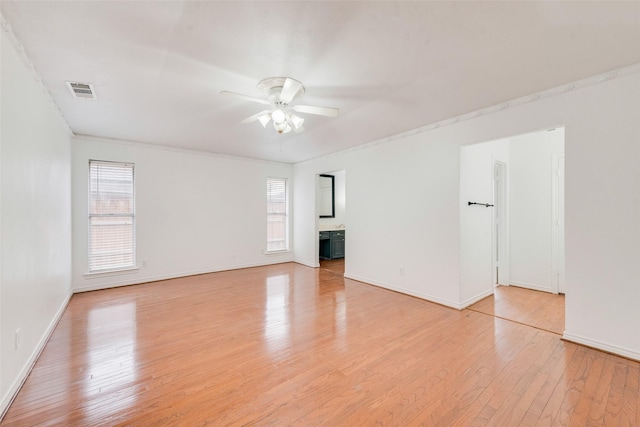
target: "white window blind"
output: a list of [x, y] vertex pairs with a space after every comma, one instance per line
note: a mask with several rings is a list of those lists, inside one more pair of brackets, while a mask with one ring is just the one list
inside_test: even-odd
[[267, 178], [267, 252], [284, 250], [288, 250], [288, 227], [287, 204], [287, 196], [286, 179], [282, 178]]
[[108, 270], [119, 270], [135, 267], [135, 230], [134, 185], [134, 164], [97, 161], [90, 160], [89, 166], [89, 271], [94, 272]]

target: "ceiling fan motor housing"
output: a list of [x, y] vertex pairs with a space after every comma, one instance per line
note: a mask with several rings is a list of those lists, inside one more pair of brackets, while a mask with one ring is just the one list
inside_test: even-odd
[[[287, 105], [280, 100], [280, 95], [287, 79], [287, 77], [271, 77], [261, 80], [256, 86], [261, 90], [268, 96], [270, 101], [275, 105], [283, 107]], [[294, 97], [302, 95], [305, 91], [304, 87], [301, 82], [294, 79], [288, 78], [289, 79], [299, 83], [300, 88], [296, 93]]]

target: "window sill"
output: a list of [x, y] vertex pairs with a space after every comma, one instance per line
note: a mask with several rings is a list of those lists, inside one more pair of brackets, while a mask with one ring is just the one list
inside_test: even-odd
[[137, 267], [130, 268], [114, 270], [107, 270], [92, 272], [85, 273], [84, 276], [86, 279], [90, 279], [104, 277], [127, 274], [137, 273], [140, 269]]
[[287, 249], [283, 250], [279, 250], [265, 251], [264, 254], [267, 255], [273, 255], [290, 253], [291, 251]]

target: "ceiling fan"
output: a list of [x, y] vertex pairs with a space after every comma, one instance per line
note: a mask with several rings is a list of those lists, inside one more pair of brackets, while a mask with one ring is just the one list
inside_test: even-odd
[[279, 134], [287, 133], [293, 130], [297, 133], [304, 131], [302, 125], [305, 119], [298, 116], [293, 112], [319, 115], [331, 117], [336, 117], [339, 112], [339, 108], [302, 105], [291, 105], [291, 102], [298, 96], [304, 94], [305, 90], [301, 82], [288, 77], [270, 77], [262, 80], [258, 83], [257, 87], [265, 93], [268, 99], [264, 99], [227, 91], [221, 91], [220, 94], [232, 96], [265, 105], [270, 105], [269, 109], [264, 110], [241, 121], [241, 123], [250, 123], [258, 120], [265, 127], [272, 120], [274, 127]]

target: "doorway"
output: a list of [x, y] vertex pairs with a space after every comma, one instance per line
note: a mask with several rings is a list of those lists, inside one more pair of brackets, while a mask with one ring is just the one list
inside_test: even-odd
[[318, 181], [317, 190], [316, 216], [318, 223], [318, 263], [321, 268], [342, 275], [344, 274], [347, 248], [346, 193], [346, 174], [344, 170], [336, 170], [322, 173], [317, 176]]
[[560, 127], [504, 139], [461, 147], [460, 154], [461, 173], [460, 177], [461, 269], [461, 304], [467, 306], [491, 294], [495, 285], [516, 286], [551, 293], [564, 292], [564, 128]]
[[[461, 147], [460, 156], [461, 173], [460, 177], [461, 267], [461, 306], [467, 307], [489, 296], [488, 302], [502, 300], [513, 294], [521, 295], [516, 288], [510, 293], [506, 287], [515, 287], [547, 293], [551, 299], [556, 294], [565, 292], [564, 279], [564, 128], [560, 127], [509, 138]], [[560, 304], [564, 313], [564, 297], [558, 296]], [[514, 303], [502, 304], [514, 308]], [[532, 306], [524, 304], [522, 310]]]

